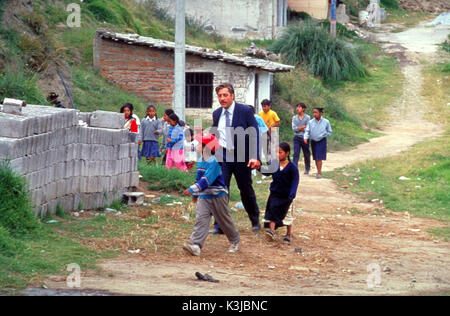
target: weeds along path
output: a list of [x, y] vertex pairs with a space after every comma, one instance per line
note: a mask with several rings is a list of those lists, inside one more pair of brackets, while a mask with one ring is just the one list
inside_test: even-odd
[[[442, 226], [441, 222], [413, 217], [384, 209], [382, 205], [367, 202], [342, 190], [331, 180], [302, 175], [295, 209], [302, 207], [303, 214], [295, 214], [294, 237], [290, 246], [281, 244], [284, 228], [277, 231], [277, 241], [270, 244], [264, 240], [264, 233], [254, 234], [249, 230], [247, 219], [238, 226], [241, 234], [241, 251], [235, 254], [226, 254], [228, 242], [223, 236], [210, 236], [201, 257], [192, 257], [181, 252], [179, 244], [170, 254], [151, 251], [105, 260], [99, 264], [101, 271], [88, 271], [82, 275], [82, 287], [87, 290], [92, 289], [125, 294], [168, 295], [226, 295], [230, 296], [251, 295], [376, 295], [383, 294], [394, 295], [450, 292], [450, 259], [448, 243], [435, 240], [426, 232], [427, 228]], [[412, 49], [422, 43], [423, 38], [417, 35], [430, 31], [423, 28], [417, 28], [403, 33], [394, 34], [384, 33], [378, 34], [378, 39], [389, 49], [401, 59], [405, 81], [403, 91], [399, 91], [398, 101], [391, 106], [392, 120], [383, 128], [384, 136], [377, 138], [350, 151], [331, 153], [325, 164], [325, 170], [333, 170], [355, 162], [371, 158], [393, 156], [419, 142], [439, 135], [443, 128], [427, 121], [426, 134], [420, 128], [424, 123], [422, 115], [428, 105], [421, 95], [422, 77], [421, 66], [416, 59], [432, 56], [432, 44], [426, 45], [427, 52]], [[221, 283], [198, 282], [194, 275], [195, 271], [208, 272]], [[66, 288], [64, 281], [50, 280], [46, 283], [50, 289]], [[435, 37], [427, 36], [441, 43], [441, 35]], [[190, 228], [186, 230], [186, 238], [190, 232]]]

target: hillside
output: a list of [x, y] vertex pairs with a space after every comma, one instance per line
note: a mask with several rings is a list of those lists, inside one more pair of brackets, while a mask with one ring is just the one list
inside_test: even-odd
[[[71, 106], [73, 98], [74, 107], [83, 111], [92, 111], [98, 109], [117, 111], [122, 103], [129, 102], [133, 103], [139, 116], [144, 116], [146, 104], [144, 100], [109, 83], [93, 69], [93, 38], [96, 30], [100, 28], [170, 40], [174, 40], [174, 23], [165, 13], [159, 10], [149, 1], [138, 4], [132, 0], [86, 0], [81, 3], [81, 27], [68, 27], [66, 22], [69, 14], [66, 9], [71, 0], [55, 0], [51, 1], [37, 0], [30, 1], [22, 0], [13, 1], [8, 0], [0, 2], [0, 70], [0, 98], [12, 97], [24, 99], [29, 103], [47, 104], [45, 97], [48, 92], [55, 91], [60, 95], [64, 104]], [[383, 101], [383, 106], [395, 97], [395, 90], [401, 83], [401, 76], [394, 58], [384, 54], [374, 45], [368, 42], [356, 39], [347, 39], [356, 47], [360, 47], [366, 56], [364, 60], [370, 74], [368, 78], [348, 84], [342, 83], [332, 86], [322, 83], [320, 78], [314, 78], [307, 70], [302, 67], [290, 75], [276, 75], [275, 108], [283, 119], [281, 130], [283, 140], [291, 140], [290, 120], [294, 111], [293, 105], [302, 100], [313, 106], [321, 105], [331, 109], [329, 114], [336, 131], [331, 140], [332, 148], [338, 148], [355, 145], [365, 141], [376, 135], [365, 128], [377, 128], [376, 119], [367, 118], [365, 106], [372, 108], [377, 106], [377, 100], [366, 95], [360, 105], [362, 108], [351, 114], [347, 112], [347, 107], [356, 101], [340, 95], [340, 90], [345, 87], [355, 94], [361, 89], [365, 91], [385, 91], [387, 96]], [[205, 33], [199, 23], [187, 20], [187, 43], [194, 45], [235, 53], [250, 45], [249, 41], [227, 40], [217, 35]], [[261, 46], [269, 47], [272, 41], [252, 41]], [[159, 107], [158, 112], [162, 112], [165, 108]], [[293, 90], [294, 86], [302, 88]]]

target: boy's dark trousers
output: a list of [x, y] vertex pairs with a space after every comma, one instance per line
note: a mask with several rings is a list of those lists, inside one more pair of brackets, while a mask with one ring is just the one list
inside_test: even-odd
[[300, 150], [302, 150], [304, 157], [305, 167], [305, 171], [309, 171], [310, 169], [311, 159], [311, 155], [309, 147], [309, 140], [307, 144], [304, 143], [304, 138], [301, 136], [295, 136], [293, 140], [294, 146], [294, 151], [293, 162], [295, 166], [298, 166], [298, 163], [300, 155]]

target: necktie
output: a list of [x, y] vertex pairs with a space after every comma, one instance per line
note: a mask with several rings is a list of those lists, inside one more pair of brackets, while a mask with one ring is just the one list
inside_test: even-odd
[[232, 124], [231, 126], [231, 121], [230, 117], [231, 113], [227, 110], [225, 111], [226, 121], [226, 138], [227, 148], [228, 150], [232, 150], [234, 149], [231, 130]]

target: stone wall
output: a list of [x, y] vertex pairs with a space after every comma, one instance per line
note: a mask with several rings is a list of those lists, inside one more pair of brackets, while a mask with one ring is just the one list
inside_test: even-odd
[[[36, 214], [43, 216], [48, 213], [55, 213], [58, 205], [65, 211], [76, 210], [80, 207], [87, 209], [101, 208], [122, 197], [125, 192], [138, 185], [139, 177], [137, 170], [137, 143], [127, 130], [123, 129], [122, 114], [107, 112], [81, 113], [77, 110], [35, 105], [27, 105], [19, 115], [0, 113], [0, 159], [9, 160], [13, 170], [25, 176], [28, 184]], [[97, 126], [92, 128], [89, 124]]]

